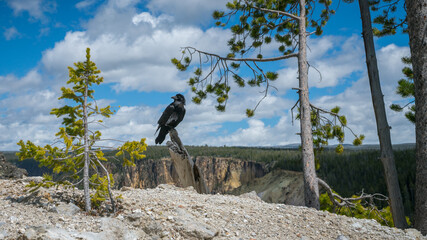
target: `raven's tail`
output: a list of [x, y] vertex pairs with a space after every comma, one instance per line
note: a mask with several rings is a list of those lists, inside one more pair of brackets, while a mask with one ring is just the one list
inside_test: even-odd
[[155, 133], [154, 134], [154, 135], [158, 132], [161, 127], [159, 124], [158, 128], [157, 128]]
[[161, 144], [164, 140], [169, 131], [169, 128], [165, 126], [162, 126], [160, 129], [159, 135], [156, 137], [155, 142], [157, 144]]

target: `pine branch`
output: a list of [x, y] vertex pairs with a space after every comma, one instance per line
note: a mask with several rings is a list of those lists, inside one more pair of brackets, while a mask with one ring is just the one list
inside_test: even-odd
[[238, 58], [222, 57], [216, 54], [205, 52], [197, 49], [193, 47], [184, 47], [184, 49], [189, 50], [193, 50], [192, 54], [190, 51], [190, 55], [194, 54], [195, 52], [203, 54], [209, 56], [215, 57], [221, 60], [229, 61], [244, 62], [268, 62], [280, 60], [287, 59], [294, 57], [298, 57], [299, 55], [298, 53], [294, 53], [281, 56], [277, 57], [267, 58]]

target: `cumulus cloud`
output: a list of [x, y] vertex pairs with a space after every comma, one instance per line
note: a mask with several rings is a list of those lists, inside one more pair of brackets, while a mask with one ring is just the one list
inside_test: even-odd
[[204, 31], [198, 28], [192, 27], [178, 27], [172, 30], [167, 30], [160, 29], [146, 35], [142, 31], [139, 37], [132, 39], [122, 35], [121, 32], [117, 34], [102, 34], [95, 39], [91, 39], [87, 32], [68, 32], [64, 40], [55, 44], [55, 48], [44, 51], [42, 62], [45, 69], [52, 75], [60, 76], [73, 62], [83, 61], [86, 47], [90, 47], [93, 60], [102, 71], [106, 82], [111, 83], [115, 83], [114, 89], [118, 91], [135, 90], [148, 92], [151, 91], [160, 91], [162, 92], [185, 91], [187, 76], [183, 77], [178, 71], [170, 62], [171, 58], [180, 56], [180, 47], [189, 45], [195, 46], [201, 49], [212, 49], [213, 51], [220, 52], [224, 50], [216, 50], [221, 46], [225, 46], [227, 40], [222, 37], [228, 33], [223, 30], [214, 28]]

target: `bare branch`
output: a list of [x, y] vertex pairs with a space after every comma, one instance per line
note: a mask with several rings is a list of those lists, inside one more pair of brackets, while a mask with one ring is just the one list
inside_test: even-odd
[[316, 31], [311, 31], [313, 32], [309, 32], [305, 35], [310, 36], [316, 33]]
[[78, 157], [83, 155], [85, 153], [81, 153], [76, 155], [71, 155], [67, 157], [63, 158], [53, 158], [53, 160], [58, 161], [65, 160]]
[[125, 143], [126, 141], [114, 139], [100, 139], [96, 141], [115, 141]]
[[105, 167], [101, 162], [96, 155], [95, 153], [94, 156], [96, 160], [101, 167], [104, 171], [106, 173], [108, 185], [107, 186], [110, 199], [112, 205], [112, 209], [114, 213], [116, 211], [114, 198], [113, 197], [111, 187], [111, 182], [108, 170]]
[[256, 62], [268, 62], [280, 60], [287, 59], [294, 57], [298, 57], [299, 55], [298, 53], [294, 53], [281, 56], [277, 57], [267, 58], [236, 58], [222, 57], [216, 54], [205, 52], [192, 47], [184, 47], [184, 49], [190, 49], [194, 51], [193, 53], [190, 53], [190, 55], [194, 54], [194, 52], [196, 52], [210, 56], [216, 57], [217, 58], [221, 60], [232, 61], [243, 62], [241, 61]]
[[[70, 185], [77, 186], [82, 183], [84, 179], [82, 178], [81, 180], [76, 183], [73, 183]], [[82, 167], [82, 169], [83, 169], [83, 168]]]
[[416, 101], [414, 100], [413, 100], [409, 102], [402, 107], [401, 108], [403, 109], [409, 106], [409, 105], [414, 103]]
[[323, 78], [321, 73], [317, 68], [313, 66], [308, 62], [307, 63], [310, 69], [310, 67], [311, 67], [315, 69], [319, 74], [320, 78], [320, 82], [321, 82]]
[[340, 195], [333, 193], [331, 188], [326, 182], [319, 178], [318, 177], [318, 182], [326, 191], [331, 201], [335, 206], [344, 207], [353, 207], [356, 205], [352, 202], [356, 201], [363, 200], [367, 199], [372, 200], [388, 201], [390, 199], [386, 196], [378, 193], [372, 194], [366, 194], [362, 192], [362, 193], [359, 197], [351, 198], [345, 198], [340, 196]]
[[259, 100], [254, 109], [254, 111], [255, 111], [261, 102], [267, 97], [269, 88], [270, 84], [269, 86], [269, 81], [264, 72], [255, 62], [253, 62], [257, 69], [261, 72], [264, 77], [265, 80], [266, 78], [266, 87], [264, 91], [264, 96]]
[[[294, 122], [293, 111], [296, 106], [297, 106], [300, 101], [299, 98], [297, 101], [291, 109], [291, 113], [292, 123], [293, 126]], [[297, 90], [300, 91], [299, 87]]]
[[105, 149], [115, 149], [115, 147], [107, 146], [97, 145], [92, 146], [95, 148], [101, 148], [99, 150], [95, 150], [95, 151], [99, 151]]

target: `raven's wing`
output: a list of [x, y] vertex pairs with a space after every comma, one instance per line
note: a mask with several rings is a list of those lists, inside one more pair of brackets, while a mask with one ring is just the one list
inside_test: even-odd
[[177, 106], [175, 106], [175, 110], [174, 111], [169, 118], [166, 124], [166, 125], [174, 128], [175, 127], [183, 120], [185, 113], [185, 109], [182, 104]]
[[168, 126], [176, 127], [179, 122], [178, 123], [179, 116], [177, 112], [175, 110], [169, 117], [165, 125]]
[[178, 124], [182, 121], [185, 115], [186, 111], [186, 110], [183, 106], [182, 109], [178, 117]]
[[161, 127], [162, 126], [166, 125], [170, 117], [174, 112], [175, 108], [173, 105], [174, 104], [171, 104], [166, 107], [166, 108], [158, 121], [158, 123]]

